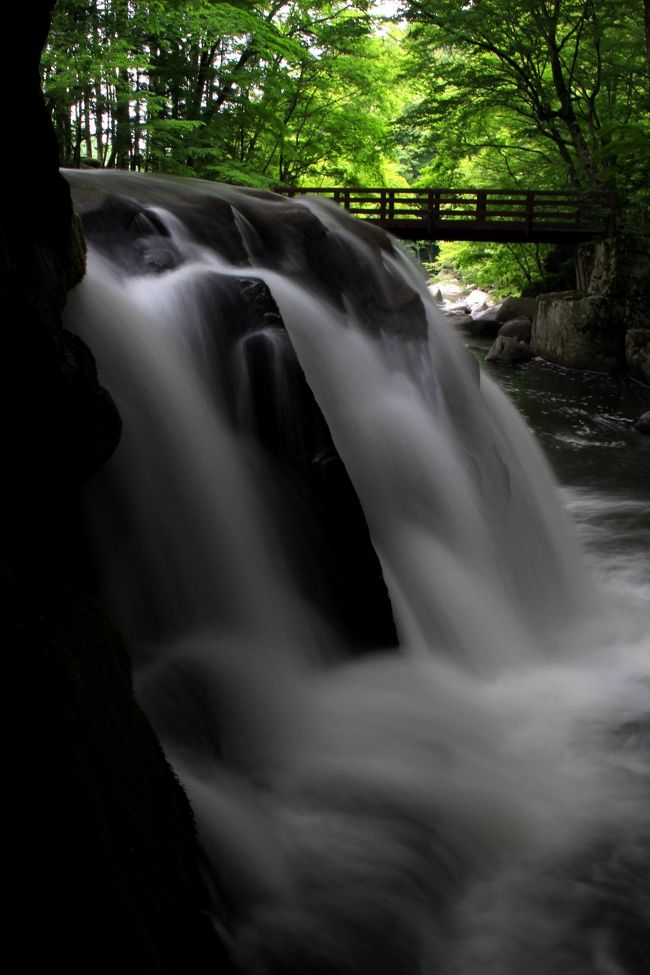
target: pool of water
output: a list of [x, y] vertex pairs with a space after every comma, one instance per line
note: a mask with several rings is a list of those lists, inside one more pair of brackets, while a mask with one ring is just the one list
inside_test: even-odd
[[633, 426], [641, 413], [650, 408], [650, 388], [630, 379], [563, 369], [538, 359], [521, 366], [502, 366], [484, 362], [490, 341], [473, 339], [466, 343], [485, 371], [492, 376], [513, 401], [542, 446], [559, 482], [566, 504], [593, 568], [614, 589], [633, 593], [647, 604], [650, 628], [650, 437], [641, 435]]

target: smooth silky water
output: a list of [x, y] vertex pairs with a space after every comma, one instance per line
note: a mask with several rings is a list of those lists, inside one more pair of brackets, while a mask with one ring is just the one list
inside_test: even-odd
[[[346, 217], [332, 205], [191, 181], [113, 173], [68, 174], [90, 244], [88, 275], [68, 300], [67, 326], [87, 340], [125, 422], [117, 454], [88, 487], [84, 499], [99, 594], [130, 644], [139, 696], [193, 805], [213, 893], [215, 922], [245, 972], [344, 975], [522, 975], [639, 975], [650, 970], [650, 788], [648, 742], [650, 707], [650, 582], [642, 531], [622, 548], [599, 509], [613, 501], [585, 478], [561, 495], [543, 453], [506, 397], [439, 318], [416, 268], [385, 236]], [[298, 489], [285, 460], [310, 472], [341, 461], [315, 446], [305, 418], [330, 436], [356, 491], [388, 591], [398, 639], [353, 638], [324, 596], [323, 543], [311, 552], [313, 490]], [[648, 467], [635, 495], [617, 495], [646, 525], [650, 503], [650, 453], [639, 449], [634, 468]], [[354, 590], [361, 572], [354, 552], [335, 574]], [[345, 510], [320, 534], [348, 535]], [[566, 504], [585, 538], [578, 541]]]

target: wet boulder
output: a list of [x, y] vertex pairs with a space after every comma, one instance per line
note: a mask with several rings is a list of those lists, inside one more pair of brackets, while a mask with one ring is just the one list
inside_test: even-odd
[[536, 299], [527, 297], [518, 297], [508, 296], [498, 308], [497, 319], [502, 324], [517, 318], [524, 317], [528, 318], [532, 321], [534, 319], [536, 307]]
[[486, 361], [511, 365], [521, 363], [529, 360], [533, 355], [528, 343], [513, 337], [499, 335], [486, 356]]
[[471, 317], [472, 323], [470, 330], [474, 335], [496, 335], [500, 323], [499, 314], [500, 306], [494, 306], [479, 312], [474, 312]]
[[650, 328], [630, 327], [625, 334], [625, 354], [628, 371], [635, 378], [650, 385]]
[[474, 321], [471, 315], [465, 314], [452, 313], [447, 316], [449, 322], [450, 322], [454, 329], [460, 332], [474, 334]]
[[470, 292], [465, 300], [465, 302], [471, 314], [478, 313], [487, 309], [490, 304], [490, 299], [488, 293], [479, 289], [475, 289]]
[[532, 330], [532, 320], [524, 316], [518, 318], [512, 319], [502, 325], [498, 331], [498, 335], [502, 336], [515, 338], [529, 343], [531, 338]]
[[76, 194], [75, 204], [83, 216], [83, 226], [85, 235], [101, 252], [110, 254], [113, 260], [118, 259], [124, 273], [130, 275], [150, 273], [155, 274], [177, 267], [181, 262], [180, 254], [170, 238], [169, 230], [155, 211], [115, 197], [111, 194], [93, 193]]
[[650, 436], [650, 409], [642, 414], [636, 423], [635, 428], [642, 434]]

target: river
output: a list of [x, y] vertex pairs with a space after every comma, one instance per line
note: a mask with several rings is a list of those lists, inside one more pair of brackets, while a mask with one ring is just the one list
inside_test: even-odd
[[648, 625], [650, 629], [650, 439], [634, 429], [635, 420], [650, 407], [650, 388], [628, 378], [564, 369], [539, 359], [522, 366], [507, 367], [484, 362], [492, 340], [473, 338], [466, 343], [486, 373], [496, 380], [517, 408], [543, 448], [559, 482], [564, 500], [593, 569], [607, 587], [623, 594], [627, 592], [647, 603]]

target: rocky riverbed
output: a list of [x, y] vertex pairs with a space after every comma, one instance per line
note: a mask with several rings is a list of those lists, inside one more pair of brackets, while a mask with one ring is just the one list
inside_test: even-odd
[[[567, 363], [557, 362], [557, 357], [547, 358], [538, 348], [536, 341], [536, 325], [539, 332], [540, 300], [535, 298], [509, 296], [500, 300], [486, 290], [464, 285], [450, 277], [430, 284], [430, 291], [450, 325], [463, 336], [478, 356], [493, 364], [505, 366], [518, 366], [529, 363], [533, 369], [543, 367], [548, 379], [549, 367], [556, 366], [561, 371], [586, 372], [597, 386], [599, 378], [610, 396], [618, 382], [633, 389], [634, 393], [627, 397], [622, 394], [623, 408], [629, 412], [624, 421], [629, 428], [644, 434], [650, 434], [650, 389], [641, 376], [627, 375], [625, 369], [576, 368], [571, 360]], [[543, 313], [548, 316], [548, 302], [556, 296], [542, 296]], [[606, 379], [613, 372], [614, 378], [611, 383]], [[563, 301], [559, 295], [555, 301]], [[564, 320], [564, 328], [570, 327]]]

